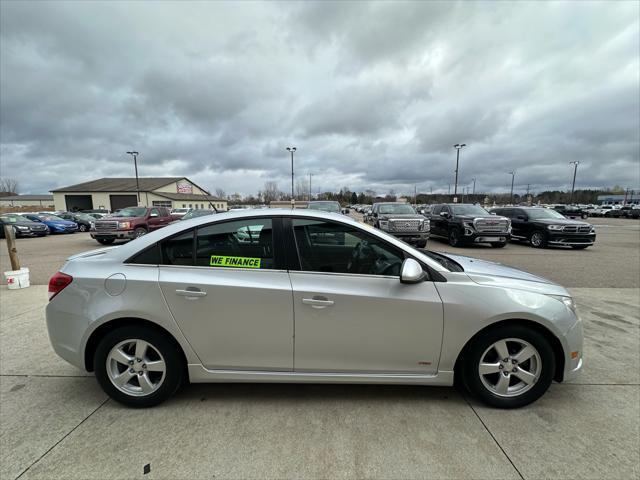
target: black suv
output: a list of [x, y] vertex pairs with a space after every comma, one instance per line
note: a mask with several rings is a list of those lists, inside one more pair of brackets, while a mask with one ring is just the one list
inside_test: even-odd
[[588, 217], [587, 212], [578, 206], [568, 205], [558, 204], [560, 205], [555, 205], [551, 207], [554, 210], [568, 218], [580, 218], [584, 219]]
[[415, 211], [411, 205], [405, 203], [393, 202], [388, 202], [384, 203], [374, 203], [371, 214], [366, 217], [365, 221], [373, 225], [377, 228], [399, 238], [408, 243], [414, 244], [417, 248], [425, 248], [429, 235], [429, 221]]
[[561, 245], [570, 246], [575, 249], [583, 249], [594, 244], [596, 236], [595, 229], [591, 224], [581, 221], [568, 219], [555, 210], [537, 207], [504, 207], [491, 210], [492, 212], [510, 218], [512, 223], [512, 239], [517, 240], [529, 241], [532, 246], [538, 248], [543, 248], [549, 245]]
[[510, 223], [509, 219], [491, 214], [479, 205], [469, 204], [459, 204], [453, 203], [434, 205], [430, 215], [431, 235], [439, 236], [447, 238], [450, 245], [458, 247], [471, 243], [490, 243], [492, 247], [500, 248], [505, 246], [510, 236]]

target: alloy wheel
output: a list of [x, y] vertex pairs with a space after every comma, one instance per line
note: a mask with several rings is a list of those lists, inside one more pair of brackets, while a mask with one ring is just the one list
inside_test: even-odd
[[539, 247], [542, 245], [544, 238], [542, 233], [540, 232], [534, 232], [531, 237], [531, 244], [535, 247]]
[[487, 348], [480, 358], [480, 362], [478, 366], [478, 373], [483, 385], [494, 394], [501, 397], [514, 397], [519, 396], [530, 390], [536, 383], [540, 377], [542, 366], [541, 356], [534, 346], [522, 339], [514, 338], [500, 339]]
[[133, 396], [145, 396], [157, 391], [164, 381], [166, 374], [166, 363], [158, 349], [148, 342], [140, 339], [128, 339], [120, 342], [112, 348], [107, 357], [106, 364], [107, 375], [114, 386], [123, 393]]

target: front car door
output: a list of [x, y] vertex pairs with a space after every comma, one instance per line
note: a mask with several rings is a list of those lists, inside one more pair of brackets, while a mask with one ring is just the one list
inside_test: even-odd
[[[400, 267], [405, 256], [404, 251], [371, 233], [368, 228], [332, 221], [318, 219], [292, 218], [286, 230], [293, 245], [292, 251], [297, 254], [292, 263], [290, 272], [295, 320], [295, 347], [294, 368], [296, 372], [342, 372], [431, 374], [437, 372], [443, 330], [443, 305], [432, 281], [410, 285], [401, 283], [399, 279]], [[341, 241], [324, 242], [328, 238]]]
[[293, 367], [293, 318], [291, 285], [287, 271], [283, 267], [280, 239], [280, 219], [264, 217], [219, 222], [201, 226], [165, 240], [160, 245], [162, 263], [159, 274], [159, 282], [166, 301], [177, 323], [207, 369], [291, 371]]

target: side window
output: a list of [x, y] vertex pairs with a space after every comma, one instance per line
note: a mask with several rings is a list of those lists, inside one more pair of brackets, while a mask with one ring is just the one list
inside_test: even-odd
[[154, 214], [158, 216], [160, 216], [160, 212], [159, 212], [158, 208], [152, 208], [150, 211], [150, 215]]
[[167, 265], [193, 265], [193, 242], [194, 230], [190, 230], [164, 240], [160, 244], [162, 264]]
[[267, 269], [275, 268], [273, 248], [273, 231], [271, 218], [258, 218], [219, 223], [197, 229], [196, 265], [205, 266], [242, 268]]
[[341, 273], [399, 276], [402, 262], [404, 258], [403, 252], [372, 235], [356, 227], [350, 225], [310, 219], [293, 219], [293, 228], [302, 270], [307, 271]]
[[451, 214], [452, 212], [451, 213], [451, 208], [449, 206], [445, 205], [443, 205], [441, 211], [444, 212]]
[[442, 210], [442, 206], [441, 205], [437, 205], [433, 208], [432, 213], [434, 215], [439, 215]]
[[127, 263], [134, 264], [141, 264], [156, 265], [160, 264], [160, 257], [159, 253], [158, 244], [155, 244], [138, 253], [128, 260]]

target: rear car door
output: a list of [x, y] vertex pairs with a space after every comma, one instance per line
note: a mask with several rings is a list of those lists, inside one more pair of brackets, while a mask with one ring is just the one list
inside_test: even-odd
[[[432, 374], [437, 372], [443, 329], [443, 310], [441, 301], [433, 282], [427, 281], [411, 285], [400, 283], [399, 274], [404, 255], [402, 250], [369, 233], [366, 229], [343, 223], [317, 219], [293, 218], [287, 230], [294, 247], [287, 250], [296, 254], [289, 273], [293, 290], [293, 306], [295, 318], [295, 347], [294, 370], [302, 372], [339, 372]], [[327, 245], [318, 241], [324, 235], [342, 239], [340, 244]]]
[[282, 250], [280, 242], [280, 218], [261, 217], [212, 223], [162, 241], [160, 249], [162, 260], [159, 277], [161, 289], [173, 316], [206, 368], [215, 369], [292, 371], [293, 365], [293, 318], [291, 286], [287, 271], [283, 269]]

